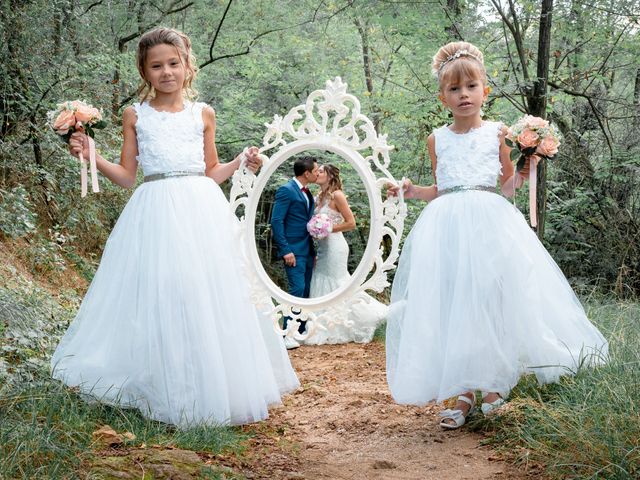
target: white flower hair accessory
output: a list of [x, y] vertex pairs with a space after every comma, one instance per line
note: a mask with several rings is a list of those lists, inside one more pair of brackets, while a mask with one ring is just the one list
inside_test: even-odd
[[472, 53], [466, 49], [460, 49], [456, 51], [456, 52], [449, 56], [443, 61], [439, 65], [437, 69], [433, 69], [433, 74], [437, 77], [439, 77], [441, 72], [445, 65], [461, 57], [465, 56], [473, 58], [477, 61], [482, 65], [483, 63], [481, 59], [476, 55]]

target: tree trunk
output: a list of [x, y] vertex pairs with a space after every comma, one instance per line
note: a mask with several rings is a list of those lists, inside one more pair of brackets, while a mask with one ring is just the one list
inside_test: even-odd
[[458, 26], [458, 20], [461, 14], [461, 8], [458, 0], [447, 0], [447, 6], [446, 8], [448, 12], [449, 18], [451, 20], [451, 24], [445, 28], [448, 38], [452, 41], [458, 41], [462, 39]]
[[[547, 97], [551, 32], [552, 20], [553, 0], [543, 0], [541, 9], [537, 61], [537, 73], [535, 81], [533, 83], [533, 90], [531, 95], [528, 99], [528, 107], [530, 114], [546, 119]], [[537, 202], [537, 235], [542, 240], [544, 236], [544, 230], [546, 214], [547, 180], [547, 166], [546, 162], [540, 162], [538, 166], [538, 186], [536, 204]]]
[[363, 64], [366, 87], [369, 94], [373, 94], [373, 82], [371, 70], [371, 55], [367, 30], [369, 25], [367, 20], [364, 24], [356, 17], [354, 21], [360, 35], [362, 48]]
[[364, 74], [366, 87], [368, 93], [371, 100], [372, 112], [371, 118], [375, 128], [379, 132], [381, 118], [379, 109], [375, 105], [373, 101], [373, 93], [374, 87], [372, 75], [372, 68], [371, 51], [368, 32], [369, 22], [366, 20], [362, 22], [356, 17], [354, 21], [361, 38]]
[[634, 122], [636, 126], [640, 123], [640, 67], [636, 71], [634, 90], [634, 95], [633, 97], [634, 101], [635, 113], [635, 117]]

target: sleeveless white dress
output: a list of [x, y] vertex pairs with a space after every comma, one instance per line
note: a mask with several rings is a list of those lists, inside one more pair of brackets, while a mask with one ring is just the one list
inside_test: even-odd
[[[267, 418], [267, 405], [280, 403], [280, 394], [294, 389], [299, 385], [281, 339], [276, 333], [269, 318], [259, 316], [250, 300], [248, 282], [244, 279], [243, 259], [238, 252], [239, 225], [222, 191], [215, 181], [205, 176], [181, 176], [146, 182], [138, 187], [123, 210], [106, 244], [100, 265], [75, 319], [58, 346], [51, 361], [54, 377], [102, 402], [137, 408], [147, 417], [183, 427], [199, 424], [243, 424]], [[177, 113], [159, 112], [146, 103], [135, 104], [138, 160], [146, 176], [174, 172], [204, 172], [202, 104], [186, 102], [183, 110]]]
[[[346, 318], [328, 318], [320, 315], [316, 321], [314, 329], [303, 343], [308, 344], [333, 344], [353, 342], [366, 343], [371, 341], [376, 328], [385, 317], [389, 307], [363, 292], [358, 294]], [[349, 246], [342, 232], [335, 232], [318, 241], [316, 261], [312, 276], [310, 288], [310, 298], [318, 297], [329, 294], [348, 282], [351, 278], [347, 267], [349, 252]], [[345, 221], [340, 212], [330, 208], [328, 199], [316, 207], [315, 214], [327, 214], [335, 226]]]
[[[442, 195], [428, 204], [416, 222], [405, 242], [393, 284], [386, 339], [388, 384], [396, 402], [421, 405], [434, 399], [440, 401], [470, 390], [496, 391], [506, 395], [524, 373], [534, 373], [542, 383], [557, 381], [559, 376], [576, 370], [583, 359], [590, 365], [606, 361], [608, 345], [602, 335], [587, 318], [581, 305], [561, 271], [530, 228], [522, 214], [507, 200], [498, 194], [479, 190], [462, 190]], [[499, 123], [485, 122], [481, 127], [466, 134], [455, 134], [447, 126], [434, 130], [437, 161], [438, 191], [465, 186], [495, 187], [501, 168], [499, 157]]]

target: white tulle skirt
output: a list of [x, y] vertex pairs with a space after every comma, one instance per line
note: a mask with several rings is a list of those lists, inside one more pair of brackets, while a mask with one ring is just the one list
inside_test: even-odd
[[280, 403], [280, 394], [295, 389], [299, 384], [281, 340], [269, 319], [259, 315], [250, 300], [243, 261], [238, 251], [238, 223], [218, 185], [207, 177], [178, 177], [143, 184], [132, 195], [109, 238], [99, 267], [76, 318], [60, 343], [52, 358], [53, 376], [102, 402], [137, 408], [147, 417], [185, 427], [197, 424], [243, 424], [267, 418], [267, 405]]
[[431, 202], [422, 213], [405, 242], [393, 284], [386, 338], [388, 383], [396, 402], [420, 405], [432, 400], [440, 401], [470, 390], [508, 393], [523, 374], [534, 373], [541, 383], [554, 382], [562, 375], [575, 371], [581, 363], [596, 364], [606, 360], [608, 345], [602, 335], [587, 318], [579, 301], [562, 273], [517, 209], [500, 195], [481, 191], [466, 191], [444, 195]]
[[[311, 345], [349, 343], [349, 342], [366, 343], [372, 340], [376, 327], [384, 320], [389, 307], [362, 291], [354, 297], [348, 311], [341, 312], [342, 316], [336, 311], [319, 312], [311, 333], [302, 343]], [[351, 279], [347, 266], [349, 251], [349, 246], [341, 232], [336, 232], [318, 241], [317, 256], [310, 287], [310, 297], [315, 298], [329, 294], [345, 284]]]

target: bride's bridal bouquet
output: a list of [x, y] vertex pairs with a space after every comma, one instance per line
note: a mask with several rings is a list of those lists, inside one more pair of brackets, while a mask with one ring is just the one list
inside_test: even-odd
[[311, 218], [307, 224], [307, 229], [309, 233], [313, 238], [318, 240], [327, 237], [332, 231], [333, 226], [332, 222], [330, 218], [327, 214], [321, 213], [315, 215]]
[[529, 160], [530, 221], [532, 226], [537, 226], [536, 199], [537, 177], [537, 166], [540, 161], [553, 158], [557, 154], [561, 139], [561, 135], [556, 126], [541, 118], [529, 115], [525, 115], [508, 129], [504, 142], [512, 149], [510, 156], [512, 161], [516, 163], [516, 170], [520, 172], [525, 166]]
[[[47, 115], [51, 128], [67, 143], [68, 143], [72, 133], [76, 131], [84, 131], [89, 137], [89, 165], [91, 173], [92, 187], [93, 192], [99, 192], [95, 152], [95, 145], [93, 138], [95, 134], [94, 129], [104, 128], [107, 124], [103, 119], [100, 110], [84, 102], [77, 100], [63, 102], [57, 105], [56, 109], [49, 111]], [[84, 197], [87, 193], [87, 161], [80, 153], [81, 175], [81, 196]]]

